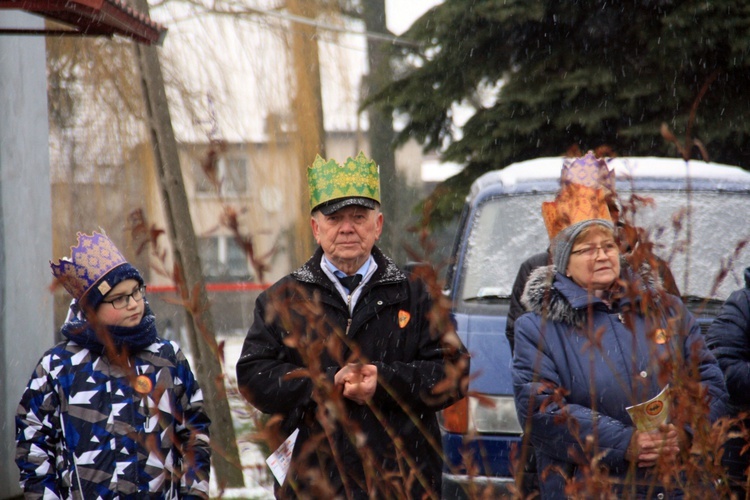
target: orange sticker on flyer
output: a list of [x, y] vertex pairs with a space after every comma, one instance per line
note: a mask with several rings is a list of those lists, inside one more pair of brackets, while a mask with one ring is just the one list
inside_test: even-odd
[[398, 314], [398, 321], [400, 328], [404, 328], [409, 323], [410, 317], [410, 313], [406, 311], [402, 310], [400, 310]]
[[645, 409], [646, 414], [652, 417], [658, 415], [662, 410], [665, 404], [661, 401], [654, 401], [646, 406]]

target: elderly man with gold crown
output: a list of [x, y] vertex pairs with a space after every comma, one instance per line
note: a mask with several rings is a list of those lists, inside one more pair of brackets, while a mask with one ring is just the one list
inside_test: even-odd
[[[723, 414], [727, 396], [721, 371], [705, 345], [699, 327], [680, 299], [657, 288], [651, 268], [638, 273], [623, 265], [604, 191], [598, 184], [578, 184], [574, 181], [563, 184], [554, 202], [543, 203], [542, 212], [550, 239], [551, 265], [537, 268], [530, 276], [522, 297], [527, 312], [516, 321], [512, 377], [518, 418], [530, 437], [536, 457], [542, 498], [625, 498], [668, 498], [682, 495], [678, 457], [687, 455], [694, 433], [704, 431]], [[713, 480], [709, 477], [703, 485], [710, 490]]]
[[238, 386], [250, 403], [265, 413], [280, 415], [282, 437], [288, 437], [272, 459], [284, 463], [283, 450], [291, 450], [291, 466], [272, 468], [277, 480], [277, 497], [334, 498], [416, 498], [440, 496], [442, 461], [436, 412], [459, 399], [461, 379], [468, 373], [468, 359], [449, 321], [443, 323], [423, 282], [409, 277], [375, 246], [383, 226], [378, 165], [361, 154], [342, 163], [318, 157], [308, 171], [312, 233], [319, 246], [310, 260], [258, 297], [253, 320], [237, 364]]

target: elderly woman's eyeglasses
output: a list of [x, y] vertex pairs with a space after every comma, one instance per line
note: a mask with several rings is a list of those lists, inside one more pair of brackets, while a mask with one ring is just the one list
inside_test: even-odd
[[599, 250], [602, 250], [606, 256], [611, 256], [615, 254], [619, 251], [618, 245], [614, 242], [607, 242], [600, 245], [590, 245], [574, 251], [571, 251], [571, 255], [579, 255], [583, 256], [587, 258], [593, 258], [598, 254]]
[[145, 286], [140, 286], [135, 289], [129, 294], [119, 296], [112, 300], [106, 300], [102, 301], [102, 302], [111, 304], [114, 309], [123, 309], [127, 307], [131, 298], [136, 302], [143, 300], [145, 296]]

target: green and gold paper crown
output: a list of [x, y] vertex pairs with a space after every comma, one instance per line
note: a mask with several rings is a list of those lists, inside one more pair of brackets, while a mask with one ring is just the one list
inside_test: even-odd
[[317, 155], [312, 165], [308, 168], [307, 175], [310, 198], [310, 207], [313, 212], [319, 205], [339, 199], [356, 197], [372, 199], [380, 204], [380, 185], [379, 168], [375, 161], [367, 158], [361, 151], [355, 158], [348, 157], [342, 166], [333, 159], [326, 160]]

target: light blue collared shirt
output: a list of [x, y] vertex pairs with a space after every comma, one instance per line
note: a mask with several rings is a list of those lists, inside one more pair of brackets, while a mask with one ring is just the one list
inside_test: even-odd
[[329, 278], [341, 295], [344, 301], [348, 303], [350, 312], [352, 312], [361, 293], [362, 287], [371, 277], [378, 267], [371, 254], [361, 267], [357, 270], [356, 274], [361, 274], [363, 278], [359, 286], [352, 291], [347, 290], [335, 276], [344, 277], [346, 274], [329, 261], [324, 254], [321, 260], [321, 267], [324, 272]]

